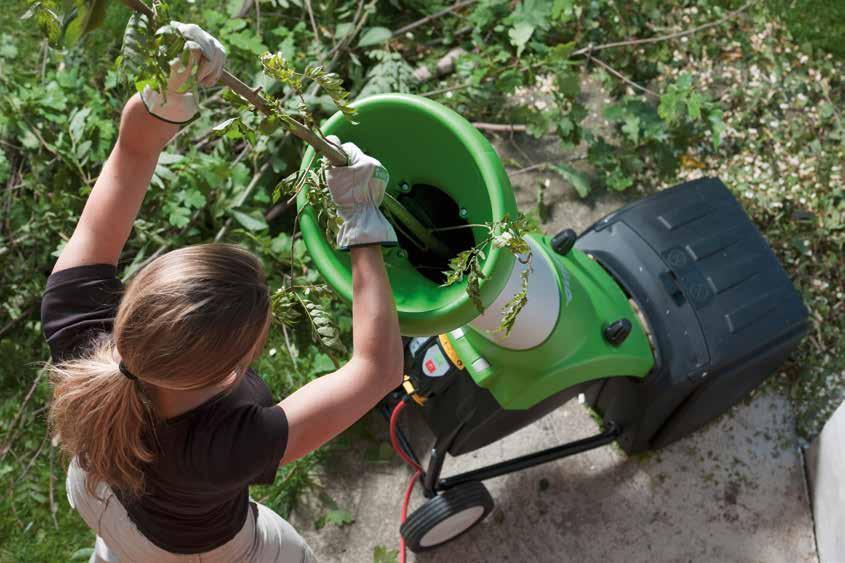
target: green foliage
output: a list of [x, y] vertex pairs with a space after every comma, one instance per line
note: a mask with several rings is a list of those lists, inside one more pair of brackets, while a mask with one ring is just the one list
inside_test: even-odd
[[[266, 74], [270, 77], [289, 87], [299, 96], [303, 97], [305, 81], [310, 80], [317, 84], [331, 99], [333, 103], [346, 117], [351, 118], [355, 113], [355, 109], [350, 107], [349, 93], [342, 87], [342, 81], [337, 74], [325, 71], [321, 65], [307, 65], [302, 72], [297, 72], [292, 64], [280, 52], [274, 54], [266, 53], [261, 56], [261, 63]], [[303, 101], [304, 107], [300, 108], [306, 116], [311, 112]], [[279, 117], [283, 119], [284, 113], [277, 104], [277, 111], [281, 111]], [[311, 122], [307, 118], [305, 122]]]
[[458, 282], [466, 277], [467, 284], [466, 291], [471, 301], [479, 313], [484, 313], [484, 306], [481, 299], [480, 288], [480, 283], [485, 277], [482, 270], [482, 262], [485, 257], [485, 253], [481, 248], [485, 245], [480, 244], [470, 249], [462, 251], [450, 260], [449, 265], [449, 270], [445, 273], [447, 277], [442, 286], [448, 286]]
[[398, 550], [389, 548], [382, 545], [377, 545], [373, 550], [373, 563], [397, 563], [398, 559]]
[[406, 93], [412, 92], [415, 82], [413, 75], [413, 69], [405, 60], [400, 53], [379, 50], [369, 51], [367, 56], [376, 63], [368, 71], [366, 75], [366, 82], [359, 93], [357, 97], [362, 98], [372, 95], [391, 92]]
[[845, 44], [842, 40], [845, 35], [845, 3], [828, 0], [767, 0], [773, 11], [790, 31], [799, 45], [810, 48], [816, 48], [830, 53], [838, 57], [845, 57]]
[[525, 236], [535, 227], [527, 216], [520, 214], [513, 218], [507, 215], [500, 221], [477, 225], [466, 225], [465, 228], [481, 228], [487, 230], [488, 236], [479, 241], [475, 246], [459, 253], [449, 261], [449, 270], [445, 271], [446, 279], [442, 285], [448, 286], [465, 279], [467, 294], [478, 312], [483, 313], [485, 309], [481, 296], [480, 285], [485, 276], [482, 269], [483, 261], [486, 256], [484, 249], [489, 245], [510, 251], [518, 260], [530, 266], [522, 275], [523, 291], [514, 296], [504, 308], [501, 322], [497, 330], [509, 334], [517, 317], [527, 302], [527, 285], [532, 255]]

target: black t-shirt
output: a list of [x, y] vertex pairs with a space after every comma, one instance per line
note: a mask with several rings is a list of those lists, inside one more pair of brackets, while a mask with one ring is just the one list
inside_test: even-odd
[[[140, 498], [129, 500], [119, 491], [114, 492], [125, 506], [131, 519], [145, 536], [163, 549], [175, 553], [199, 553], [213, 549], [232, 539], [243, 526], [249, 509], [248, 485], [271, 483], [287, 444], [288, 428], [285, 412], [274, 402], [267, 385], [250, 369], [246, 376], [232, 389], [179, 416], [157, 422], [155, 430], [157, 458], [145, 468], [145, 492]], [[49, 277], [41, 308], [42, 326], [55, 363], [81, 355], [93, 340], [110, 334], [123, 289], [114, 267], [109, 265], [91, 265], [71, 268], [54, 273]]]

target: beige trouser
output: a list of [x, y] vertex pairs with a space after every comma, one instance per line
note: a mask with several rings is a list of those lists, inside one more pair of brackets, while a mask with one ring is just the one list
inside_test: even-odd
[[99, 484], [95, 496], [91, 496], [85, 489], [85, 473], [74, 459], [69, 467], [67, 481], [68, 500], [87, 524], [97, 535], [94, 553], [89, 562], [153, 562], [157, 563], [214, 562], [242, 562], [315, 563], [314, 555], [304, 540], [289, 523], [267, 507], [257, 503], [257, 516], [251, 509], [242, 529], [232, 540], [210, 551], [199, 554], [172, 554], [155, 545], [143, 535], [129, 518], [125, 509], [106, 484]]

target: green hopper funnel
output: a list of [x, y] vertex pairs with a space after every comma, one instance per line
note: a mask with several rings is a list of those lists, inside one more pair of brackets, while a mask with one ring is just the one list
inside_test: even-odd
[[[489, 142], [466, 120], [448, 108], [422, 97], [399, 94], [387, 94], [367, 98], [355, 103], [358, 125], [353, 125], [338, 112], [323, 125], [323, 133], [336, 135], [344, 142], [353, 142], [365, 152], [380, 160], [390, 173], [389, 192], [428, 229], [496, 221], [516, 212], [516, 205], [506, 172]], [[438, 334], [460, 327], [479, 315], [470, 301], [463, 281], [444, 288], [442, 272], [451, 256], [433, 257], [402, 232], [401, 226], [397, 229], [401, 246], [384, 250], [384, 256], [403, 334], [409, 336]], [[315, 211], [302, 192], [297, 200], [304, 242], [317, 268], [333, 289], [347, 300], [352, 299], [352, 280], [349, 254], [334, 249], [334, 241], [328, 241]], [[504, 288], [513, 267], [514, 258], [509, 251], [488, 246], [483, 266], [484, 279], [481, 284], [481, 299], [486, 308]], [[478, 227], [437, 232], [438, 240], [443, 240], [454, 255], [486, 237], [487, 231]], [[303, 168], [313, 161], [314, 150], [309, 148], [303, 160]]]

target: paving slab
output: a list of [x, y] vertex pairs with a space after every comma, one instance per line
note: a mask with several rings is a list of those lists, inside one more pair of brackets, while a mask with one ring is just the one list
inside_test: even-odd
[[[705, 429], [655, 454], [631, 459], [613, 445], [485, 482], [497, 505], [484, 522], [460, 538], [431, 552], [410, 556], [408, 560], [432, 563], [507, 561], [568, 562], [610, 561], [815, 563], [817, 559], [802, 460], [792, 429], [787, 400], [769, 391], [737, 407]], [[305, 506], [291, 519], [313, 547], [320, 561], [371, 561], [374, 546], [397, 547], [399, 506], [410, 471], [399, 463], [375, 464], [364, 462], [361, 448], [352, 448], [338, 456], [325, 477], [326, 493], [355, 516], [354, 525], [315, 530], [312, 524], [320, 509]], [[464, 456], [447, 459], [444, 475], [468, 470], [595, 433], [598, 427], [585, 408], [573, 400], [538, 422], [490, 446]], [[405, 421], [420, 451], [429, 436], [419, 420]], [[412, 509], [426, 501], [418, 490], [412, 498]], [[385, 426], [383, 421], [372, 419], [371, 426]]]

